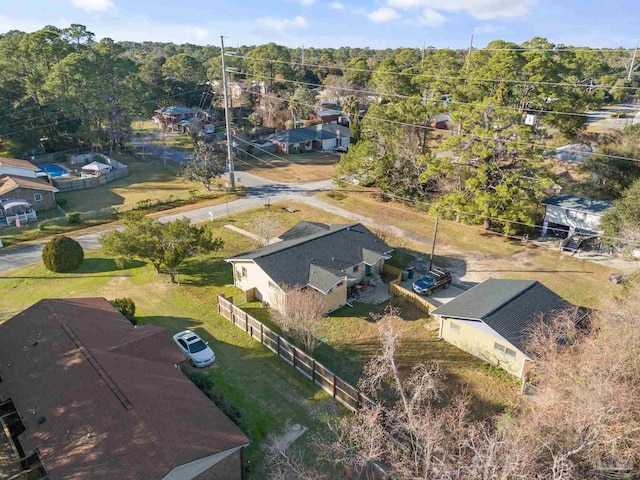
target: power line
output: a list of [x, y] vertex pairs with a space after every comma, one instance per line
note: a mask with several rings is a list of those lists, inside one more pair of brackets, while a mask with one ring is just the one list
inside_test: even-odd
[[[587, 88], [591, 89], [600, 88], [612, 88], [628, 90], [638, 90], [640, 87], [630, 87], [610, 85], [582, 84], [578, 82], [558, 82], [536, 81], [509, 79], [490, 79], [484, 78], [449, 75], [434, 75], [422, 73], [404, 72], [397, 72], [381, 70], [362, 69], [353, 67], [345, 67], [331, 66], [316, 64], [305, 64], [281, 60], [271, 59], [253, 59], [260, 61], [319, 68], [334, 69], [345, 71], [352, 71], [363, 72], [372, 74], [376, 72], [392, 75], [430, 78], [438, 80], [457, 80], [487, 82], [500, 83], [508, 83], [534, 85], [556, 86], [560, 86], [576, 88]], [[235, 55], [238, 58], [248, 59], [252, 60], [251, 56]]]
[[[519, 145], [526, 145], [548, 150], [556, 150], [543, 144], [538, 144], [534, 142], [529, 142], [512, 139], [506, 139], [489, 137], [485, 137], [465, 132], [460, 132], [458, 136], [469, 137], [475, 140], [482, 140]], [[376, 117], [367, 114], [365, 118], [386, 123], [397, 124], [397, 125], [433, 131], [438, 131], [438, 129], [429, 126], [421, 125]], [[640, 159], [600, 153], [596, 152], [585, 152], [590, 155], [609, 159], [630, 161], [635, 162], [640, 162]], [[272, 98], [284, 102], [290, 102], [290, 99], [283, 98], [251, 91], [247, 89], [240, 89], [249, 94]], [[581, 153], [585, 153], [584, 151], [575, 149], [564, 149], [568, 152]], [[300, 103], [302, 105], [315, 108], [315, 105]]]

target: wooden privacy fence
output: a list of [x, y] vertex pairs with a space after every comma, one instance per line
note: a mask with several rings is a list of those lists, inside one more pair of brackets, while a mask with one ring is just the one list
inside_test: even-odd
[[54, 184], [61, 192], [79, 190], [96, 187], [127, 176], [128, 174], [128, 166], [123, 167], [99, 176], [82, 178], [81, 179], [65, 181], [61, 180], [53, 179]]
[[358, 391], [358, 389], [347, 383], [321, 364], [246, 312], [236, 306], [228, 299], [223, 296], [218, 295], [218, 313], [230, 321], [236, 326], [264, 345], [325, 391], [352, 411], [358, 410], [364, 402], [374, 403], [370, 399]]

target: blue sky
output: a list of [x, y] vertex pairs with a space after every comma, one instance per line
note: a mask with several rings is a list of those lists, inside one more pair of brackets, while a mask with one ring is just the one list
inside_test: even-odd
[[474, 45], [480, 47], [497, 38], [519, 42], [538, 36], [548, 37], [553, 43], [597, 47], [634, 47], [640, 35], [638, 0], [205, 0], [0, 0], [0, 33], [15, 29], [33, 31], [47, 24], [66, 26], [72, 23], [84, 24], [100, 38], [106, 36], [118, 40], [187, 42], [197, 44], [219, 44], [219, 35], [224, 34], [229, 45], [266, 43], [270, 41], [289, 46], [337, 47], [342, 46], [382, 48], [434, 46], [458, 48], [468, 46], [470, 37], [474, 34]]

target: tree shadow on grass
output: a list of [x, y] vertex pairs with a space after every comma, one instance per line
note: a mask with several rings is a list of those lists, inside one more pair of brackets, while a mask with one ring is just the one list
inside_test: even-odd
[[184, 317], [163, 316], [157, 315], [159, 316], [135, 316], [139, 326], [140, 325], [151, 324], [162, 327], [172, 333], [172, 334], [182, 330], [189, 329], [193, 330], [201, 325], [201, 322], [193, 319]]
[[197, 257], [188, 260], [180, 267], [180, 282], [185, 285], [204, 286], [224, 286], [233, 284], [233, 273], [231, 265], [227, 263], [220, 257]]
[[114, 259], [110, 258], [92, 258], [85, 258], [81, 266], [73, 272], [68, 273], [81, 274], [90, 273], [109, 272], [121, 270], [127, 270], [141, 267], [145, 265], [145, 263], [138, 260], [134, 260], [127, 262], [121, 267], [117, 265]]

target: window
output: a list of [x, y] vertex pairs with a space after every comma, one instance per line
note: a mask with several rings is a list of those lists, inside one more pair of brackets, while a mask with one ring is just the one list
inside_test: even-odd
[[345, 283], [341, 281], [342, 282], [340, 282], [336, 284], [336, 288], [340, 287]]
[[359, 265], [357, 265], [353, 267], [353, 273], [357, 273], [359, 269]]
[[42, 195], [43, 194], [38, 193], [34, 194], [34, 200], [40, 202], [38, 201], [42, 201]]
[[186, 350], [187, 350], [187, 346], [186, 342], [182, 339], [178, 339], [178, 341], [182, 347]]
[[496, 342], [494, 344], [494, 349], [495, 351], [507, 356], [514, 358], [516, 357], [516, 352], [513, 350], [507, 347]]
[[452, 322], [450, 322], [449, 326], [451, 332], [459, 334], [460, 332], [460, 328], [459, 324]]
[[246, 267], [241, 267], [240, 274], [240, 278], [246, 278], [247, 276], [247, 271]]

